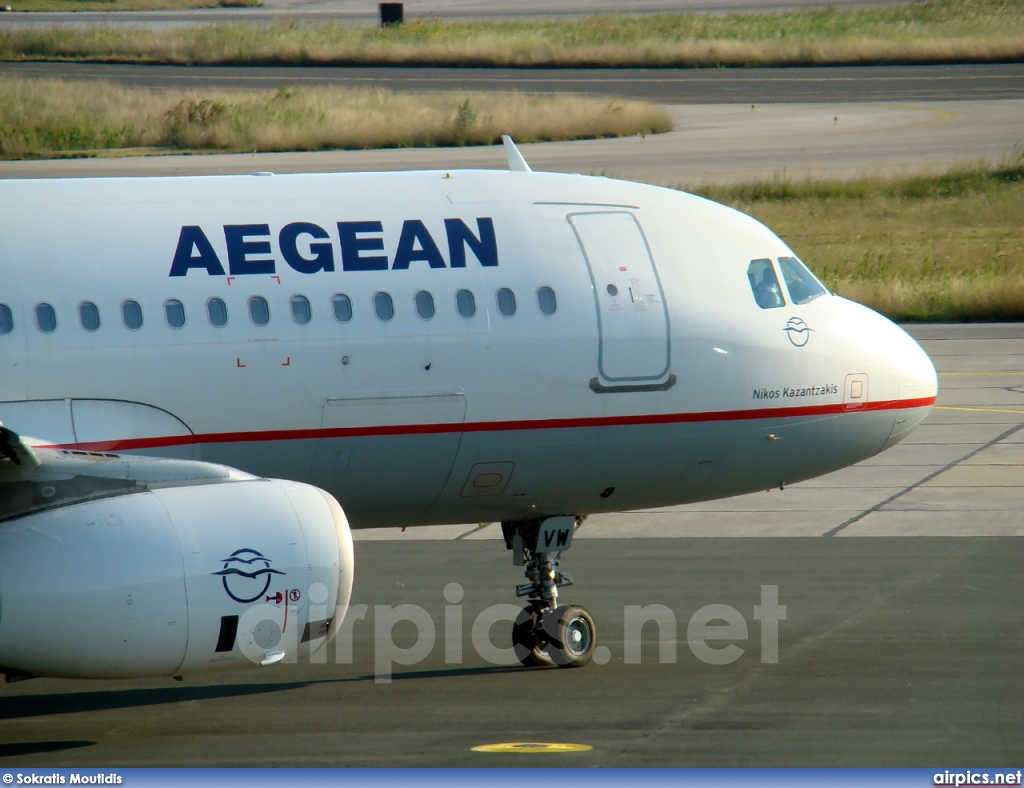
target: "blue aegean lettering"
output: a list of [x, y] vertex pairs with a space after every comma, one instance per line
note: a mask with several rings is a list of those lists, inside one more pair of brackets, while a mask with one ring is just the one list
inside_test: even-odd
[[[209, 276], [273, 275], [289, 269], [302, 274], [334, 273], [339, 260], [342, 272], [408, 270], [416, 264], [425, 264], [429, 269], [466, 268], [468, 259], [474, 259], [482, 267], [497, 267], [499, 263], [497, 241], [493, 217], [477, 217], [474, 229], [462, 218], [443, 219], [447, 258], [423, 219], [407, 219], [402, 223], [392, 257], [387, 254], [386, 238], [392, 238], [380, 220], [341, 221], [336, 223], [337, 239], [322, 225], [305, 221], [289, 222], [276, 231], [276, 250], [270, 225], [265, 223], [224, 225], [220, 228], [224, 241], [219, 253], [207, 232], [199, 225], [181, 226], [168, 276], [184, 277], [194, 270], [204, 271]], [[227, 268], [222, 262], [226, 254]]]

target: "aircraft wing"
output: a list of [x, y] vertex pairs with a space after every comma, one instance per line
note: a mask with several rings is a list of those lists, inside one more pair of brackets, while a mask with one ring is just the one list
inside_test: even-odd
[[49, 448], [0, 424], [0, 521], [64, 505], [146, 491], [252, 480], [257, 478], [228, 466], [192, 460], [160, 458], [105, 452]]
[[16, 433], [0, 423], [0, 483], [27, 480], [41, 463], [37, 453]]

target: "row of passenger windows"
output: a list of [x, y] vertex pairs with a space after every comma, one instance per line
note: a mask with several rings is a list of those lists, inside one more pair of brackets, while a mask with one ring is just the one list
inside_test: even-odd
[[[763, 309], [781, 308], [786, 303], [772, 259], [761, 258], [750, 261], [747, 271], [748, 280], [757, 305]], [[828, 293], [801, 261], [793, 257], [779, 257], [778, 263], [791, 303], [798, 305], [805, 304]]]
[[[314, 314], [310, 300], [305, 295], [297, 294], [290, 298], [291, 316], [295, 323], [302, 325], [310, 323]], [[249, 318], [257, 326], [266, 326], [271, 320], [270, 305], [266, 298], [256, 295], [248, 299]], [[51, 333], [57, 329], [57, 314], [52, 304], [43, 302], [34, 306], [37, 328], [44, 333]], [[396, 313], [394, 301], [390, 293], [379, 291], [372, 296], [373, 311], [378, 319], [385, 322], [392, 320]], [[331, 306], [334, 317], [339, 323], [348, 323], [353, 319], [354, 309], [351, 297], [343, 292], [332, 295]], [[121, 302], [122, 322], [128, 329], [137, 330], [143, 326], [143, 313], [141, 305], [137, 301], [129, 299]], [[164, 318], [169, 326], [176, 329], [184, 327], [186, 320], [186, 311], [183, 302], [174, 298], [164, 301]], [[89, 332], [98, 330], [101, 323], [99, 309], [95, 303], [83, 300], [78, 307], [80, 325]], [[228, 306], [220, 297], [211, 297], [206, 304], [207, 318], [214, 327], [224, 327], [228, 321]], [[473, 318], [477, 311], [476, 296], [469, 289], [459, 289], [455, 295], [456, 312], [465, 319]], [[429, 291], [419, 290], [413, 298], [416, 313], [422, 320], [431, 320], [436, 314], [434, 297]], [[497, 290], [495, 296], [497, 310], [502, 316], [511, 317], [517, 313], [517, 300], [514, 292], [509, 288], [504, 287]], [[552, 316], [558, 307], [554, 290], [548, 286], [541, 286], [536, 293], [538, 308], [543, 315]], [[0, 334], [10, 333], [14, 327], [13, 313], [8, 305], [0, 303]]]

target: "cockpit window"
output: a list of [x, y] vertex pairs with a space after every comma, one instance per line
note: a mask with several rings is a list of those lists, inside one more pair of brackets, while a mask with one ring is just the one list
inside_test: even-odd
[[815, 278], [802, 262], [793, 257], [780, 257], [778, 261], [791, 301], [798, 305], [806, 304], [821, 296], [826, 294], [826, 290]]
[[748, 266], [747, 275], [754, 298], [758, 306], [763, 309], [770, 309], [784, 306], [784, 301], [779, 283], [771, 260], [766, 258], [752, 260]]

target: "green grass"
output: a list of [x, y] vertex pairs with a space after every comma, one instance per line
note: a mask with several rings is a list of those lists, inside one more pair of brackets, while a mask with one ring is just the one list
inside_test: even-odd
[[846, 183], [776, 181], [719, 187], [703, 187], [699, 193], [749, 213], [776, 231], [835, 292], [868, 305], [894, 319], [908, 321], [1024, 321], [1024, 154], [998, 167], [965, 169], [938, 176], [887, 181], [875, 180]]
[[497, 143], [505, 132], [523, 141], [590, 138], [667, 131], [671, 123], [664, 109], [649, 103], [567, 96], [532, 96], [515, 93], [453, 93], [405, 94], [375, 89], [315, 88], [283, 88], [276, 91], [175, 91], [132, 89], [114, 84], [12, 79], [0, 83], [0, 159], [95, 155], [99, 152], [151, 151], [277, 151], [480, 144]]
[[734, 66], [901, 62], [986, 62], [1024, 59], [1024, 0], [920, 0], [911, 4], [870, 8], [827, 8], [775, 13], [607, 15], [573, 19], [486, 22], [412, 21], [400, 26], [316, 24], [232, 25], [157, 31], [134, 29], [56, 29], [0, 31], [0, 60], [87, 60], [195, 64], [433, 64], [503, 66]]

